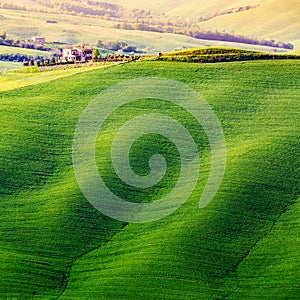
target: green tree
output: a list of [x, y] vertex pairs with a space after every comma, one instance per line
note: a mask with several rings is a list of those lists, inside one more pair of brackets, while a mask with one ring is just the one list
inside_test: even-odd
[[93, 52], [93, 59], [98, 59], [100, 55], [100, 53], [98, 49], [95, 49]]

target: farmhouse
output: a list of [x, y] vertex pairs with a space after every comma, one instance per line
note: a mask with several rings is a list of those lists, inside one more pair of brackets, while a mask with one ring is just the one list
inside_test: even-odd
[[90, 60], [92, 60], [92, 54], [93, 52], [91, 48], [89, 48], [82, 46], [75, 46], [77, 47], [67, 48], [62, 50], [62, 61], [84, 62]]
[[31, 41], [36, 44], [45, 44], [46, 40], [45, 37], [32, 37]]

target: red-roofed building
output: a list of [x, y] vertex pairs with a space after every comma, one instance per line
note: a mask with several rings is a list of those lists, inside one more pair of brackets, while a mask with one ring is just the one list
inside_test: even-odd
[[66, 61], [83, 62], [87, 61], [92, 60], [93, 56], [92, 57], [93, 51], [91, 48], [89, 48], [82, 46], [75, 46], [77, 47], [63, 49], [62, 54], [62, 61]]

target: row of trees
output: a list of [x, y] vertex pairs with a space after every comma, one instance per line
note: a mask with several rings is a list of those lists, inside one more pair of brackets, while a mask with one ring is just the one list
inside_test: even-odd
[[259, 6], [259, 4], [257, 5], [250, 5], [233, 8], [231, 8], [224, 10], [216, 11], [200, 17], [198, 19], [199, 22], [203, 22], [211, 19], [216, 17], [228, 14], [232, 14], [241, 12], [249, 10], [255, 8]]
[[[69, 65], [81, 63], [80, 64], [90, 63], [90, 62], [90, 61], [81, 62], [69, 61], [60, 61], [58, 57], [53, 57], [50, 59], [46, 59], [38, 57], [34, 58], [31, 58], [28, 60], [23, 61], [23, 65], [26, 66], [30, 66], [45, 67], [50, 66]], [[139, 55], [132, 56], [124, 55], [111, 54], [104, 56], [106, 57], [101, 56], [99, 50], [95, 50], [93, 53], [93, 59], [91, 62], [120, 62], [133, 61], [140, 59]]]
[[[107, 19], [114, 18], [134, 18], [138, 17], [143, 18], [150, 17], [150, 11], [147, 11], [139, 9], [127, 9], [119, 5], [114, 4], [102, 1], [78, 0], [63, 0], [65, 1], [57, 0], [31, 0], [38, 4], [43, 6], [45, 11], [49, 12], [73, 14], [88, 16], [92, 16], [103, 17]], [[31, 7], [27, 9], [32, 9]]]
[[22, 54], [0, 54], [0, 61], [20, 62], [22, 62], [20, 63], [28, 62], [36, 60], [43, 61], [41, 60], [46, 60], [46, 58], [39, 56], [34, 56]]
[[108, 50], [115, 51], [121, 50], [125, 52], [137, 52], [138, 50], [136, 46], [129, 45], [125, 42], [123, 41], [114, 40], [116, 41], [106, 41], [98, 40], [97, 45], [97, 47]]

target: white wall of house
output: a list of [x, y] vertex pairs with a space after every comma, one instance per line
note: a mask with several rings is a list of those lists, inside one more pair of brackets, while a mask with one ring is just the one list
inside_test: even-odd
[[40, 44], [44, 44], [46, 41], [44, 37], [32, 37], [32, 41], [35, 43]]
[[91, 60], [92, 58], [92, 50], [87, 48], [79, 47], [75, 47], [73, 48], [69, 48], [63, 49], [62, 54], [62, 60], [65, 61], [84, 61]]

